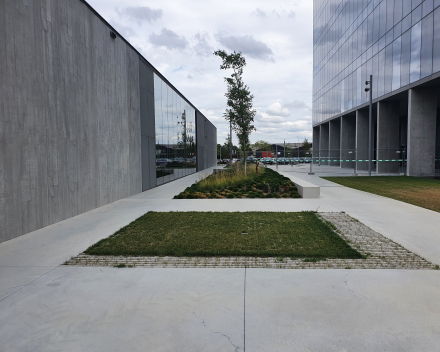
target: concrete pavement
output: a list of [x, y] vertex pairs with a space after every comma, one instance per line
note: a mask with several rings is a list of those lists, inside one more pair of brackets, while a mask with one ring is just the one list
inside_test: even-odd
[[207, 200], [171, 200], [173, 196], [195, 181], [199, 176], [193, 175], [0, 244], [0, 351], [83, 351], [307, 351], [436, 351], [440, 340], [440, 303], [438, 296], [440, 285], [440, 271], [384, 270], [286, 270], [264, 269], [133, 269], [65, 267], [60, 264], [149, 210], [164, 211], [176, 210], [227, 211], [297, 211], [301, 210], [344, 211], [382, 234], [436, 263], [440, 261], [438, 233], [440, 214], [385, 198], [346, 188], [306, 174], [299, 168], [285, 167], [284, 173], [295, 172], [295, 177], [304, 177], [310, 182], [321, 185], [321, 198], [314, 200], [299, 199]]

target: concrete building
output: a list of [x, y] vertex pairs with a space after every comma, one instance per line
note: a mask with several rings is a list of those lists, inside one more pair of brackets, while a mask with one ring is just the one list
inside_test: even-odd
[[[381, 173], [394, 173], [403, 172], [408, 175], [431, 177], [440, 171], [440, 115], [439, 111], [440, 61], [440, 0], [314, 0], [314, 71], [313, 100], [313, 135], [314, 157], [320, 157], [321, 163], [350, 168], [355, 167], [359, 170], [367, 170], [368, 162], [355, 162], [343, 160], [367, 160], [369, 140], [369, 93], [365, 93], [366, 83], [373, 74], [372, 155], [374, 172]], [[407, 160], [405, 162], [379, 160]]]
[[83, 0], [1, 0], [0, 5], [0, 122], [0, 242], [13, 238], [146, 190], [216, 164], [216, 129], [191, 102], [187, 99], [113, 28]]

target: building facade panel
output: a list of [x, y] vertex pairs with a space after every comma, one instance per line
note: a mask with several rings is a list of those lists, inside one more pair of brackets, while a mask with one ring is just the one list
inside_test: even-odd
[[313, 124], [316, 125], [367, 102], [369, 97], [364, 91], [364, 83], [372, 73], [375, 78], [373, 88], [373, 100], [440, 71], [438, 18], [440, 9], [440, 1], [380, 0], [314, 0], [314, 78], [313, 101]]
[[[0, 68], [0, 242], [5, 241], [129, 196], [196, 171], [196, 108], [187, 100], [92, 8], [84, 0], [30, 1], [2, 0], [0, 6]], [[159, 161], [165, 157], [165, 165]]]
[[[356, 130], [357, 135], [365, 135], [360, 126], [365, 127], [365, 111], [368, 107], [370, 93], [365, 92], [366, 84], [372, 74], [372, 121], [371, 142], [372, 170], [378, 173], [393, 172], [432, 177], [436, 173], [434, 165], [440, 166], [439, 139], [431, 139], [428, 150], [424, 144], [416, 143], [420, 136], [409, 130], [410, 104], [420, 104], [417, 100], [425, 92], [431, 96], [430, 104], [437, 104], [437, 109], [423, 110], [424, 116], [412, 119], [412, 126], [419, 121], [429, 125], [433, 132], [440, 133], [440, 31], [440, 0], [314, 0], [314, 58], [313, 81], [313, 119], [314, 133], [319, 133], [320, 145], [315, 154], [321, 156], [333, 155], [337, 150], [326, 151], [327, 146], [321, 143], [328, 138], [326, 132], [333, 121], [341, 118], [341, 159], [347, 159], [348, 153], [364, 161], [369, 150], [343, 149], [352, 145], [351, 131]], [[423, 160], [427, 167], [414, 167], [415, 160]], [[353, 161], [341, 162], [341, 167], [347, 167]], [[364, 169], [364, 164], [356, 162], [360, 169]], [[353, 125], [348, 133], [344, 126]], [[382, 161], [397, 159], [401, 161]], [[424, 146], [420, 150], [415, 146]]]
[[207, 168], [217, 166], [217, 128], [203, 115], [198, 110], [196, 115], [197, 127], [197, 172]]

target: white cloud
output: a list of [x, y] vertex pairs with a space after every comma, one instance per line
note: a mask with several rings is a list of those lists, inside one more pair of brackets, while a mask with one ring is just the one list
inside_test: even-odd
[[121, 15], [126, 16], [135, 21], [139, 24], [141, 24], [145, 21], [151, 23], [161, 18], [163, 13], [162, 9], [153, 9], [147, 6], [137, 6], [133, 7], [128, 7], [123, 9], [119, 11]]
[[265, 61], [274, 61], [273, 56], [273, 52], [263, 41], [257, 40], [251, 35], [236, 36], [232, 35], [226, 35], [222, 33], [217, 33], [216, 38], [219, 42], [221, 44], [232, 51], [241, 52], [245, 55], [248, 55], [253, 58]]
[[271, 104], [266, 110], [267, 113], [271, 115], [278, 116], [286, 116], [284, 117], [290, 116], [290, 113], [288, 109], [287, 108], [283, 108], [279, 102], [278, 102]]
[[266, 13], [258, 8], [253, 12], [250, 14], [261, 19], [264, 19], [268, 17]]
[[[230, 126], [223, 116], [226, 106], [224, 78], [232, 73], [219, 68], [221, 60], [211, 53], [218, 49], [242, 51], [247, 63], [243, 78], [254, 97], [254, 108], [259, 111], [254, 124], [257, 129], [250, 137], [252, 143], [261, 138], [280, 143], [284, 138], [295, 141], [311, 137], [311, 120], [305, 116], [311, 116], [312, 96], [313, 25], [313, 2], [309, 0], [295, 1], [275, 0], [271, 1], [253, 0], [212, 2], [208, 1], [180, 2], [173, 0], [148, 0], [148, 10], [144, 0], [126, 0], [122, 6], [121, 0], [88, 0], [89, 4], [94, 8], [191, 102], [200, 110], [213, 112], [206, 115], [218, 129], [218, 142], [223, 143]], [[281, 106], [271, 106], [277, 101]]]
[[196, 40], [196, 44], [194, 47], [194, 51], [195, 51], [197, 55], [204, 56], [208, 56], [212, 55], [214, 50], [213, 49], [210, 44], [210, 37], [209, 33], [205, 32], [206, 33], [197, 33], [194, 37]]
[[188, 42], [184, 36], [180, 36], [176, 33], [166, 28], [163, 28], [160, 34], [151, 33], [149, 37], [150, 41], [153, 45], [158, 47], [162, 46], [170, 50], [178, 50], [187, 48]]

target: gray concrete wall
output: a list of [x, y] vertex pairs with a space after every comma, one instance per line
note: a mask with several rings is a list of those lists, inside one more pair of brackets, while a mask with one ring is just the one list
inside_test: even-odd
[[[368, 151], [369, 145], [369, 110], [357, 110], [356, 113], [356, 156], [357, 160], [368, 160], [369, 155]], [[357, 162], [356, 166], [357, 170], [368, 170], [368, 162]]]
[[141, 131], [142, 179], [142, 192], [157, 186], [156, 170], [155, 137], [155, 120], [154, 97], [154, 78], [153, 71], [149, 64], [141, 59], [140, 58], [139, 65], [140, 97], [140, 109]]
[[[352, 160], [356, 157], [354, 153], [356, 142], [356, 120], [355, 116], [348, 115], [341, 117], [341, 160]], [[341, 162], [341, 168], [354, 168], [355, 164], [354, 162]]]
[[407, 160], [407, 174], [410, 176], [430, 177], [435, 176], [435, 158], [436, 136], [437, 108], [437, 93], [435, 90], [409, 89], [408, 117], [408, 146], [407, 151], [408, 155]]
[[[400, 150], [399, 136], [400, 110], [399, 102], [393, 102], [381, 101], [377, 103], [378, 108], [377, 109], [377, 160], [389, 160], [400, 159], [400, 153], [396, 153]], [[397, 173], [399, 170], [399, 162], [387, 162], [377, 161], [377, 173]]]
[[217, 166], [217, 130], [215, 126], [202, 114], [198, 111], [196, 111], [197, 145], [197, 172], [207, 168]]
[[68, 0], [47, 1], [39, 0], [31, 1], [1, 0], [0, 5], [0, 90], [0, 242], [7, 240], [142, 191], [139, 83], [139, 55], [119, 38], [111, 39], [108, 28], [83, 2]]
[[[341, 141], [340, 134], [341, 130], [340, 123], [340, 118], [337, 119], [329, 121], [329, 145], [330, 149], [329, 154], [330, 158], [334, 160], [339, 160], [340, 156], [340, 145]], [[340, 166], [340, 162], [332, 162], [331, 160], [330, 165], [335, 166]]]

